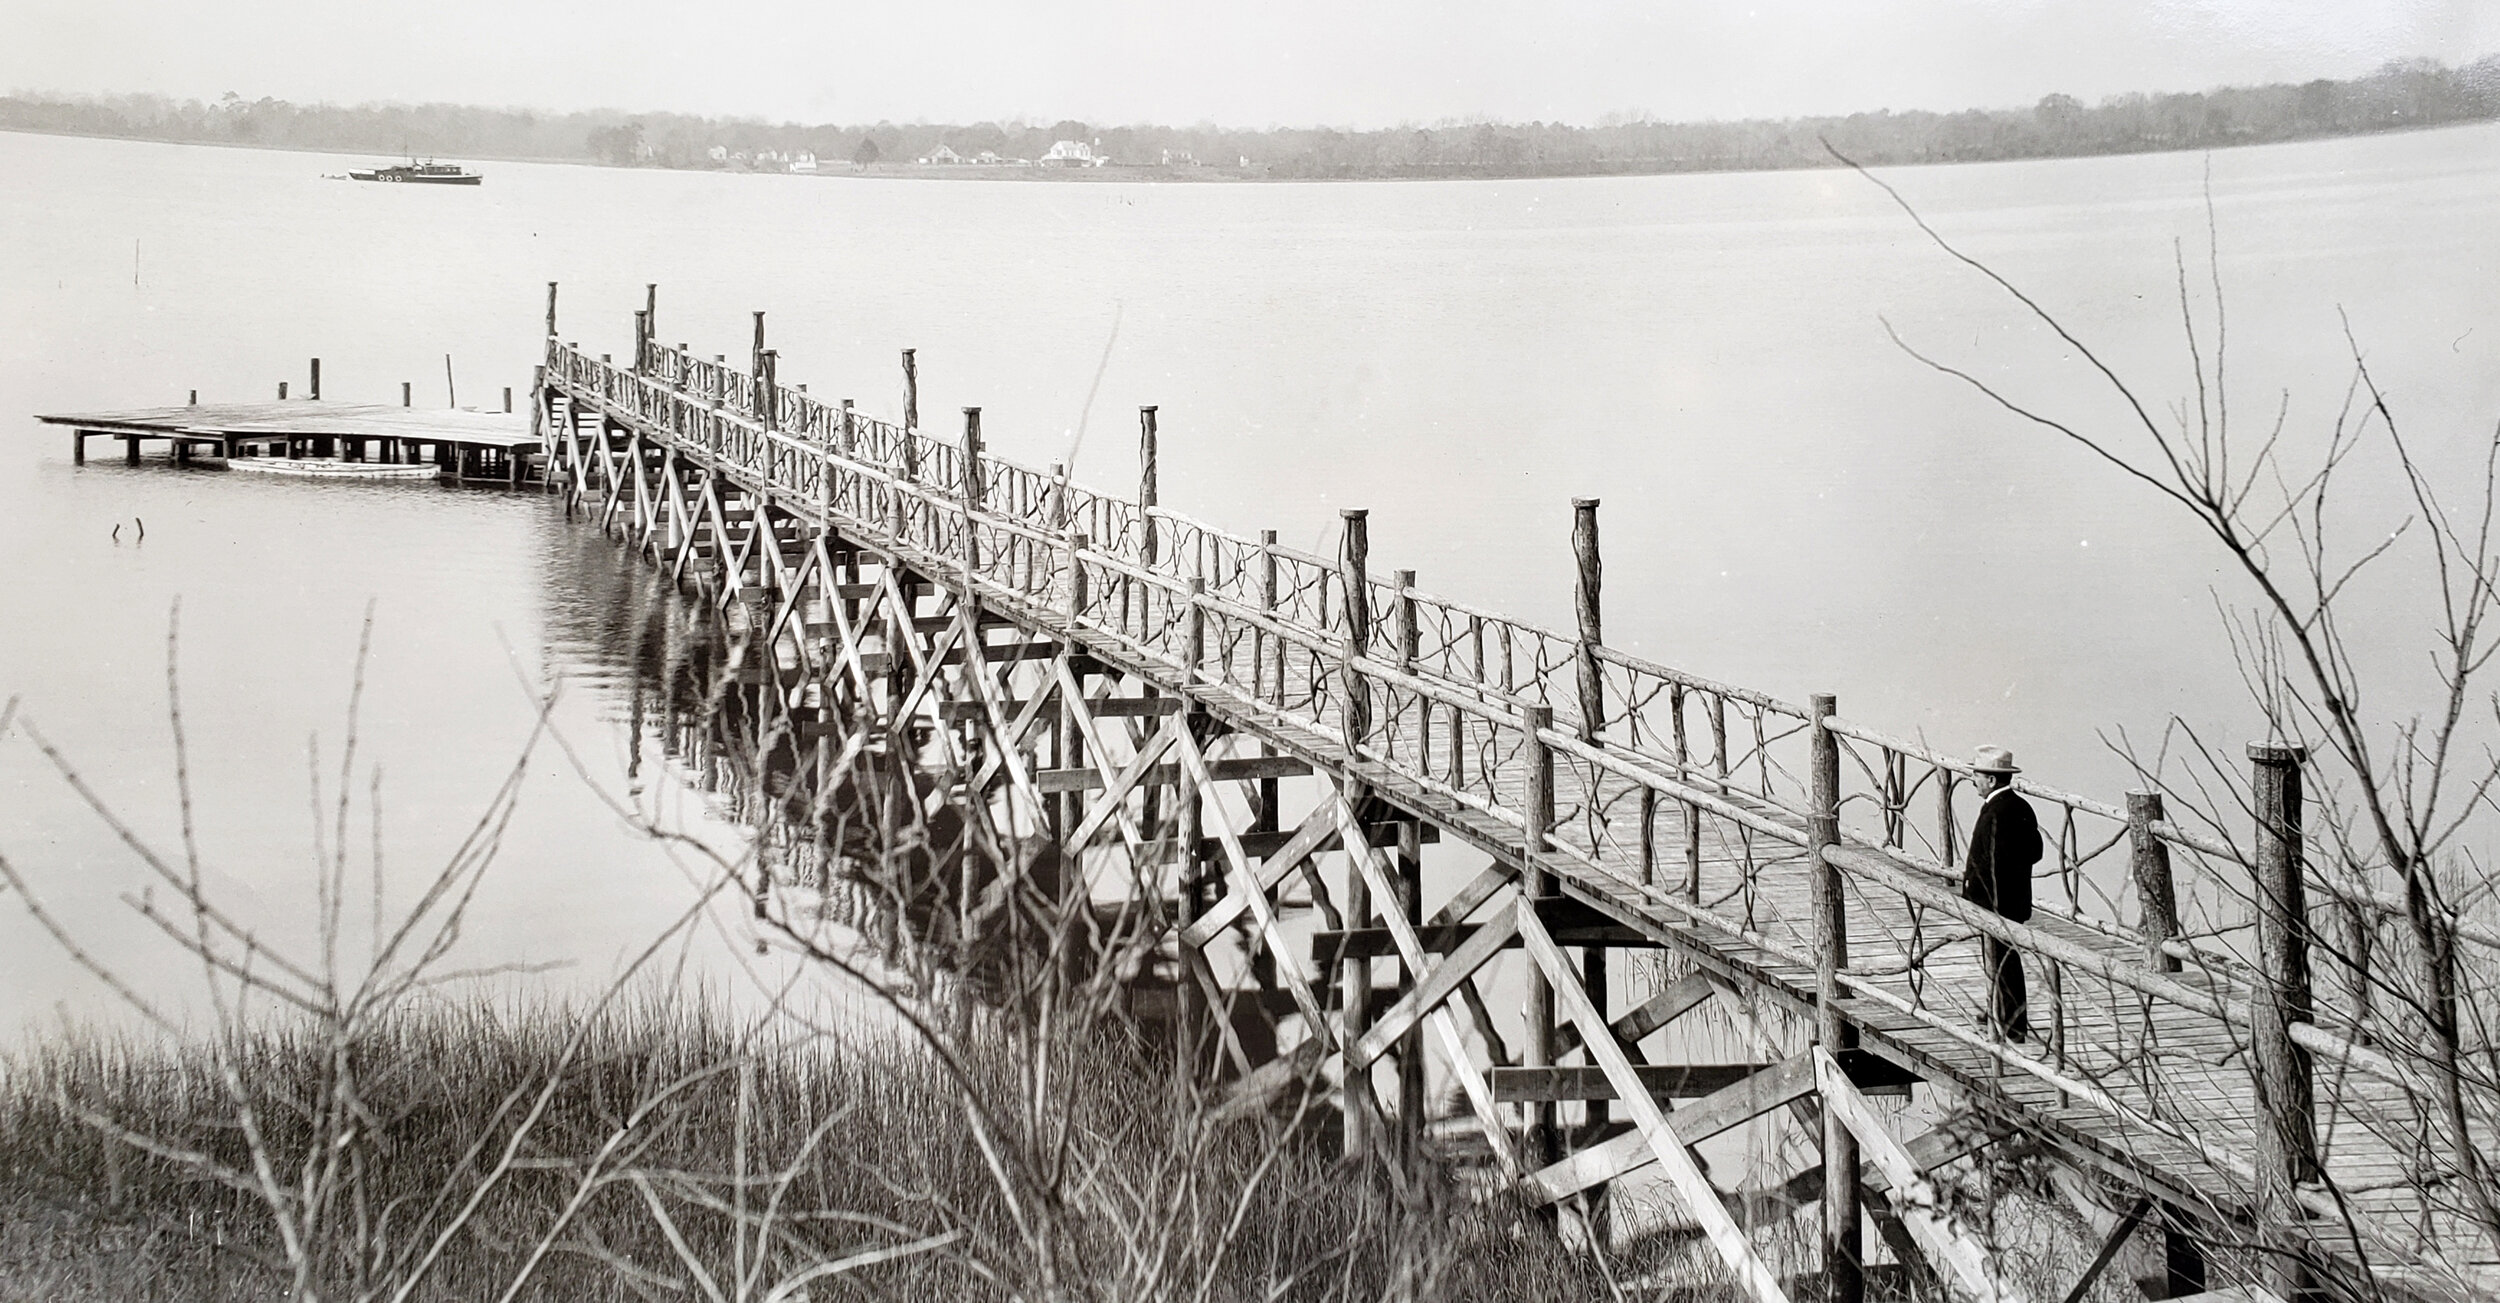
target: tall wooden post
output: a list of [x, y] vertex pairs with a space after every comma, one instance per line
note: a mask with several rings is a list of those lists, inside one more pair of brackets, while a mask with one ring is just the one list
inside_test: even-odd
[[1157, 407], [1149, 405], [1140, 407], [1140, 475], [1137, 499], [1141, 537], [1141, 558], [1150, 567], [1158, 561], [1159, 541], [1154, 512], [1159, 505], [1159, 485]]
[[513, 390], [511, 386], [504, 386], [502, 390], [503, 412], [509, 414], [513, 412]]
[[1574, 517], [1572, 543], [1576, 567], [1575, 602], [1579, 640], [1576, 657], [1580, 738], [1593, 742], [1602, 730], [1604, 718], [1603, 683], [1594, 649], [1602, 643], [1601, 596], [1602, 573], [1597, 514], [1598, 498], [1573, 499]]
[[284, 381], [279, 381], [277, 387], [277, 396], [278, 400], [282, 401], [286, 400], [288, 392], [288, 382]]
[[558, 282], [550, 281], [547, 285], [547, 302], [545, 322], [547, 337], [552, 338], [557, 335], [557, 304]]
[[647, 338], [657, 340], [656, 283], [646, 283], [646, 302], [643, 315]]
[[2131, 855], [2130, 868], [2137, 895], [2140, 915], [2139, 928], [2146, 938], [2148, 963], [2158, 971], [2170, 973], [2182, 972], [2182, 960], [2166, 952], [2163, 946], [2180, 933], [2171, 862], [2167, 843], [2154, 833], [2152, 825], [2165, 819], [2164, 797], [2157, 791], [2130, 791], [2126, 796]]
[[403, 408], [412, 407], [412, 382], [403, 381], [402, 392]]
[[631, 369], [634, 374], [640, 375], [645, 373], [653, 336], [651, 319], [648, 311], [638, 310], [634, 313], [635, 333]]
[[[1826, 861], [1823, 853], [1839, 844], [1840, 769], [1837, 739], [1828, 726], [1836, 710], [1836, 697], [1818, 693], [1811, 698], [1811, 804], [1806, 828], [1818, 981], [1816, 1042], [1833, 1053], [1855, 1046], [1855, 1031], [1845, 1016], [1839, 975], [1848, 964], [1848, 937], [1844, 887], [1840, 871]], [[1861, 1303], [1865, 1291], [1858, 1141], [1837, 1113], [1827, 1108], [1823, 1112], [1823, 1164], [1822, 1249], [1827, 1298], [1834, 1303]]]
[[1370, 731], [1368, 684], [1350, 662], [1369, 654], [1370, 618], [1367, 570], [1368, 546], [1367, 509], [1345, 508], [1340, 511], [1342, 521], [1340, 571], [1345, 626], [1343, 647], [1348, 663], [1343, 672], [1343, 725], [1349, 751], [1358, 751]]
[[2310, 1053], [2290, 1039], [2291, 1026], [2314, 1021], [2303, 870], [2301, 768], [2307, 752], [2298, 746], [2251, 744], [2251, 798], [2258, 822], [2254, 861], [2259, 989], [2251, 1002], [2251, 1062], [2257, 1106], [2258, 1222], [2284, 1236], [2268, 1259], [2263, 1281], [2288, 1303], [2314, 1298], [2314, 1284], [2304, 1260], [2306, 1246], [2298, 1231], [2304, 1220], [2296, 1187], [2320, 1180]]
[[840, 401], [840, 422], [837, 434], [836, 451], [844, 458], [856, 458], [856, 429], [853, 399], [843, 397]]
[[317, 357], [309, 359], [309, 370], [307, 392], [307, 399], [316, 400], [321, 399], [321, 360]]
[[[1393, 590], [1393, 631], [1395, 640], [1396, 662], [1400, 670], [1412, 673], [1419, 652], [1420, 638], [1415, 602], [1411, 592], [1416, 583], [1417, 572], [1411, 569], [1393, 571], [1391, 586]], [[1429, 711], [1429, 704], [1419, 705], [1419, 710]]]
[[963, 550], [967, 568], [966, 589], [968, 596], [971, 590], [971, 575], [980, 568], [981, 558], [975, 518], [984, 501], [985, 487], [980, 407], [964, 407], [964, 422], [961, 498], [964, 507]]
[[918, 421], [918, 389], [915, 350], [907, 348], [900, 351], [904, 387], [903, 428], [906, 434], [916, 432]]
[[[1540, 735], [1552, 728], [1553, 716], [1550, 706], [1529, 703], [1521, 708], [1519, 721], [1528, 738], [1524, 751], [1527, 761], [1522, 857], [1523, 897], [1518, 907], [1532, 909], [1553, 893], [1552, 877], [1542, 866], [1545, 843], [1554, 818], [1553, 754]], [[1528, 972], [1523, 1067], [1551, 1067], [1555, 1062], [1555, 1008], [1553, 991], [1541, 968], [1531, 965]], [[1559, 1160], [1561, 1153], [1558, 1105], [1547, 1100], [1533, 1105], [1527, 1138], [1531, 1165], [1540, 1167]]]
[[761, 357], [765, 349], [765, 311], [756, 311], [752, 313], [753, 321], [753, 334], [751, 348], [751, 361], [750, 374], [761, 370]]
[[[1350, 1161], [1368, 1159], [1374, 1122], [1371, 1080], [1374, 1065], [1355, 1068], [1349, 1060], [1345, 1069], [1342, 1090], [1342, 1152]], [[1370, 1028], [1371, 964], [1369, 958], [1342, 958], [1339, 967], [1341, 1045], [1352, 1046]], [[1367, 879], [1356, 867], [1351, 846], [1346, 857], [1344, 926], [1350, 932], [1372, 926], [1373, 903]], [[1349, 786], [1348, 797], [1359, 811], [1366, 802], [1366, 795], [1358, 784]]]

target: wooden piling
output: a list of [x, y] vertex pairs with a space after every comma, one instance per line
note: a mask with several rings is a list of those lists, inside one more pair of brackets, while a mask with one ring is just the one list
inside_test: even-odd
[[307, 392], [307, 399], [316, 400], [321, 399], [321, 358], [314, 357], [309, 360], [309, 370]]
[[904, 388], [903, 429], [907, 434], [916, 432], [918, 423], [918, 389], [915, 349], [906, 348], [900, 351]]
[[288, 382], [281, 380], [277, 386], [277, 398], [281, 401], [286, 401], [288, 394]]
[[2258, 989], [2251, 1002], [2250, 1059], [2256, 1102], [2257, 1191], [2258, 1223], [2281, 1237], [2265, 1260], [2264, 1282], [2288, 1303], [2301, 1303], [2317, 1294], [2304, 1258], [2303, 1214], [2297, 1187], [2322, 1179], [2315, 1127], [2311, 1055], [2290, 1037], [2293, 1025], [2314, 1022], [2302, 848], [2302, 766], [2307, 752], [2299, 746], [2251, 744], [2251, 798], [2257, 821], [2253, 869], [2256, 904]]
[[[1174, 839], [1177, 848], [1175, 886], [1179, 927], [1186, 928], [1198, 921], [1207, 904], [1201, 849], [1204, 833], [1204, 797], [1193, 770], [1183, 765], [1178, 777], [1174, 814]], [[1175, 1059], [1181, 1078], [1177, 1083], [1185, 1101], [1192, 1092], [1203, 1062], [1211, 1024], [1209, 1003], [1196, 977], [1203, 958], [1183, 945], [1175, 971], [1179, 992]], [[1194, 683], [1205, 656], [1204, 579], [1191, 579], [1184, 614], [1183, 683]], [[1193, 746], [1204, 743], [1210, 719], [1202, 702], [1188, 701], [1182, 726], [1189, 731]]]
[[[1855, 1030], [1845, 1016], [1840, 975], [1848, 965], [1846, 898], [1841, 872], [1825, 860], [1823, 853], [1839, 844], [1840, 763], [1837, 738], [1828, 725], [1836, 710], [1836, 696], [1818, 693], [1810, 698], [1810, 806], [1807, 821], [1807, 858], [1812, 889], [1812, 918], [1817, 960], [1816, 1043], [1835, 1054], [1855, 1046]], [[1862, 1303], [1865, 1291], [1858, 1139], [1836, 1111], [1826, 1108], [1822, 1116], [1823, 1181], [1821, 1243], [1826, 1298], [1833, 1303]]]
[[2166, 952], [2164, 945], [2180, 933], [2169, 847], [2153, 830], [2153, 825], [2165, 818], [2164, 798], [2159, 792], [2133, 791], [2126, 794], [2131, 870], [2139, 905], [2138, 929], [2146, 938], [2148, 963], [2159, 972], [2174, 973], [2182, 971], [2181, 959]]
[[634, 350], [631, 361], [631, 371], [638, 376], [647, 373], [652, 327], [648, 311], [637, 310], [634, 314]]
[[752, 312], [753, 330], [751, 348], [751, 364], [749, 371], [750, 375], [760, 372], [762, 365], [762, 357], [765, 350], [765, 311]]
[[978, 534], [973, 517], [981, 509], [985, 491], [985, 478], [982, 461], [981, 409], [975, 405], [962, 408], [964, 423], [961, 497], [966, 513], [963, 529], [963, 550], [967, 571], [967, 593], [971, 592], [971, 575], [978, 572], [981, 565], [981, 554]]
[[1594, 649], [1602, 643], [1601, 598], [1602, 569], [1597, 516], [1599, 500], [1594, 498], [1573, 499], [1574, 519], [1572, 542], [1575, 561], [1575, 607], [1578, 629], [1576, 656], [1579, 734], [1583, 741], [1594, 741], [1602, 732], [1604, 718], [1603, 681]]
[[1369, 684], [1351, 662], [1369, 654], [1370, 618], [1367, 570], [1368, 548], [1368, 509], [1341, 508], [1340, 582], [1345, 626], [1344, 645], [1347, 664], [1343, 672], [1343, 723], [1348, 750], [1358, 753], [1370, 731]]
[[[1416, 606], [1412, 591], [1416, 584], [1417, 572], [1411, 569], [1393, 571], [1391, 587], [1393, 591], [1393, 627], [1397, 665], [1402, 672], [1413, 672], [1419, 651], [1420, 637]], [[1430, 710], [1428, 703], [1418, 709]]]
[[[1341, 1090], [1342, 1152], [1349, 1161], [1367, 1161], [1372, 1146], [1375, 1123], [1371, 1085], [1372, 1065], [1356, 1066], [1347, 1060]], [[1371, 962], [1368, 957], [1343, 957], [1339, 964], [1340, 1046], [1352, 1046], [1360, 1040], [1370, 1026]], [[1349, 854], [1346, 860], [1344, 921], [1348, 930], [1373, 927], [1373, 903], [1368, 881]], [[1359, 784], [1348, 784], [1348, 797], [1359, 811], [1365, 803], [1365, 793]]]
[[558, 283], [550, 280], [547, 284], [547, 300], [545, 320], [546, 334], [550, 339], [557, 335], [557, 305]]
[[840, 401], [840, 421], [836, 437], [836, 453], [847, 459], [856, 457], [856, 429], [853, 399], [843, 397]]
[[756, 356], [758, 365], [755, 375], [755, 412], [764, 430], [769, 434], [777, 429], [778, 413], [777, 350], [759, 348]]
[[403, 408], [412, 407], [412, 382], [403, 381], [402, 388], [402, 398]]
[[[1554, 768], [1552, 751], [1541, 735], [1552, 728], [1553, 713], [1549, 705], [1529, 704], [1520, 707], [1520, 724], [1527, 735], [1525, 801], [1521, 851], [1523, 892], [1519, 907], [1528, 910], [1553, 893], [1552, 876], [1542, 867], [1545, 844], [1554, 818]], [[1539, 967], [1529, 968], [1522, 1064], [1527, 1067], [1551, 1067], [1555, 1061], [1555, 998], [1550, 982]], [[1558, 1107], [1552, 1100], [1534, 1104], [1526, 1137], [1531, 1167], [1543, 1167], [1561, 1159]]]
[[198, 406], [197, 390], [194, 388], [189, 391], [188, 401], [188, 405], [193, 406]]
[[656, 283], [646, 283], [646, 302], [643, 311], [644, 324], [649, 338], [657, 339], [656, 295], [657, 289]]
[[514, 411], [513, 398], [513, 390], [511, 386], [503, 386], [502, 391], [502, 411], [508, 415]]
[[1158, 532], [1153, 513], [1159, 505], [1157, 407], [1150, 405], [1140, 407], [1140, 476], [1137, 498], [1142, 558], [1150, 567], [1159, 560]]

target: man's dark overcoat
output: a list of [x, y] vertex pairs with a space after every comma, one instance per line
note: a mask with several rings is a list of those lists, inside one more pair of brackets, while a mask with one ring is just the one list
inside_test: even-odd
[[2032, 918], [2031, 880], [2033, 867], [2042, 855], [2043, 847], [2035, 812], [2028, 802], [2009, 787], [2000, 789], [1983, 801], [1973, 827], [1964, 873], [1963, 897], [2018, 923]]

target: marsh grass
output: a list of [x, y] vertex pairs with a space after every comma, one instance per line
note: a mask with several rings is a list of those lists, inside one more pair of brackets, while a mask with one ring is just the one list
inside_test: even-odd
[[[762, 1298], [809, 1271], [882, 1249], [943, 1241], [925, 1250], [810, 1280], [780, 1298], [1037, 1297], [1024, 1238], [965, 1117], [957, 1079], [914, 1042], [876, 1035], [783, 1039], [700, 998], [650, 995], [614, 1003], [584, 1026], [570, 1008], [429, 1001], [378, 1022], [355, 1050], [372, 1128], [351, 1204], [329, 1220], [307, 1294], [322, 1298], [373, 1297], [402, 1276], [433, 1210], [470, 1189], [548, 1079], [562, 1081], [513, 1166], [410, 1298], [433, 1299], [549, 1299]], [[1608, 1269], [1527, 1227], [1517, 1208], [1470, 1199], [1449, 1179], [1421, 1180], [1398, 1194], [1353, 1174], [1300, 1129], [1261, 1116], [1209, 1127], [1129, 1039], [1096, 1031], [1065, 1047], [1087, 1070], [1061, 1076], [1063, 1096], [1006, 1118], [1065, 1117], [1066, 1198], [1051, 1218], [1063, 1298], [1609, 1298]], [[91, 1035], [51, 1040], [0, 1066], [0, 1204], [14, 1229], [0, 1243], [0, 1297], [54, 1299], [288, 1297], [295, 1277], [258, 1196], [205, 1175], [253, 1161], [216, 1055], [197, 1045]], [[282, 1024], [244, 1032], [226, 1057], [239, 1065], [269, 1158], [283, 1170], [302, 1166], [329, 1046]], [[981, 1081], [1017, 1081], [1004, 1049], [976, 1037], [967, 1064]], [[1684, 1246], [1660, 1244], [1651, 1268], [1683, 1256]]]

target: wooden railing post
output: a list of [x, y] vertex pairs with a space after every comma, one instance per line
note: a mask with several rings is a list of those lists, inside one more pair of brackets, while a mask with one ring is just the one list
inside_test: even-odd
[[967, 568], [966, 585], [967, 595], [971, 590], [971, 577], [981, 566], [979, 541], [976, 529], [976, 517], [984, 501], [984, 478], [982, 457], [981, 409], [977, 406], [962, 408], [965, 424], [963, 440], [960, 495], [964, 510], [963, 529], [963, 552]]
[[637, 310], [634, 315], [635, 327], [635, 338], [631, 369], [637, 375], [644, 374], [647, 368], [652, 332], [648, 311]]
[[1070, 553], [1065, 615], [1072, 633], [1077, 627], [1081, 616], [1088, 603], [1087, 578], [1082, 563], [1084, 553], [1089, 545], [1088, 535], [1083, 530], [1071, 530], [1066, 537]]
[[760, 371], [762, 355], [765, 349], [765, 312], [756, 310], [753, 314], [753, 337], [751, 347], [751, 358], [750, 375]]
[[856, 429], [853, 399], [843, 398], [840, 402], [840, 423], [837, 435], [837, 452], [846, 459], [856, 459]]
[[2139, 929], [2146, 938], [2148, 963], [2157, 971], [2174, 974], [2183, 970], [2181, 960], [2165, 951], [2165, 944], [2178, 936], [2180, 931], [2169, 847], [2153, 830], [2153, 825], [2165, 819], [2164, 797], [2157, 791], [2131, 791], [2126, 793], [2131, 871], [2139, 903]]
[[1346, 623], [1343, 645], [1347, 664], [1343, 670], [1343, 721], [1348, 749], [1357, 752], [1370, 733], [1370, 708], [1368, 684], [1351, 661], [1369, 655], [1370, 617], [1367, 573], [1368, 544], [1367, 509], [1346, 508], [1340, 511], [1342, 521], [1340, 575]]
[[553, 339], [557, 334], [557, 306], [558, 282], [550, 281], [547, 285], [547, 301], [545, 323], [547, 336]]
[[[1260, 530], [1260, 612], [1272, 617], [1276, 607], [1278, 592], [1278, 568], [1274, 549], [1278, 540], [1277, 530]], [[1267, 663], [1270, 638], [1265, 629], [1253, 629], [1254, 669], [1253, 683], [1254, 695], [1262, 688], [1264, 668]], [[1262, 779], [1261, 783], [1262, 803], [1272, 814], [1276, 793], [1273, 779]], [[1275, 649], [1278, 666], [1276, 685], [1281, 697], [1282, 681], [1282, 644]]]
[[2251, 744], [2251, 796], [2257, 822], [2254, 863], [2259, 988], [2251, 1002], [2250, 1056], [2257, 1106], [2258, 1222], [2285, 1235], [2268, 1258], [2264, 1281], [2288, 1303], [2301, 1303], [2314, 1292], [2297, 1229], [2304, 1220], [2296, 1188], [2322, 1178], [2315, 1129], [2311, 1054], [2291, 1039], [2290, 1027], [2314, 1021], [2302, 847], [2302, 766], [2307, 752], [2297, 745]]
[[918, 390], [915, 349], [901, 349], [901, 366], [903, 375], [904, 397], [902, 427], [906, 434], [916, 433], [918, 422]]
[[1153, 512], [1159, 505], [1159, 465], [1157, 407], [1149, 405], [1140, 407], [1140, 475], [1137, 497], [1140, 532], [1140, 553], [1142, 561], [1151, 568], [1157, 561], [1159, 556], [1159, 539]]
[[759, 350], [756, 380], [757, 394], [757, 415], [763, 429], [768, 433], [776, 430], [778, 417], [777, 350]]
[[[1413, 569], [1393, 571], [1391, 586], [1393, 593], [1393, 630], [1396, 643], [1397, 664], [1402, 671], [1412, 673], [1420, 651], [1420, 635], [1416, 606], [1411, 590], [1415, 587], [1417, 575]], [[1418, 708], [1429, 709], [1427, 700]]]
[[646, 283], [646, 302], [643, 314], [646, 338], [656, 340], [657, 336], [656, 297], [657, 283]]
[[[1552, 752], [1540, 735], [1552, 727], [1553, 713], [1549, 705], [1531, 704], [1521, 707], [1520, 722], [1525, 735], [1522, 754], [1526, 762], [1523, 836], [1521, 852], [1523, 893], [1518, 908], [1531, 909], [1553, 892], [1552, 877], [1541, 864], [1554, 813], [1554, 769]], [[1553, 990], [1540, 967], [1530, 965], [1526, 998], [1523, 1067], [1551, 1067], [1555, 1058], [1555, 1006]], [[1527, 1135], [1530, 1165], [1541, 1167], [1559, 1160], [1561, 1151], [1557, 1104], [1547, 1100], [1533, 1105]]]
[[1582, 498], [1573, 500], [1574, 522], [1572, 541], [1576, 567], [1575, 602], [1578, 629], [1577, 672], [1579, 735], [1584, 741], [1594, 741], [1602, 731], [1604, 720], [1603, 682], [1594, 649], [1602, 643], [1601, 596], [1602, 571], [1597, 514], [1599, 499]]
[[[1834, 1053], [1855, 1047], [1855, 1030], [1845, 1016], [1840, 978], [1849, 961], [1845, 890], [1840, 871], [1824, 858], [1824, 852], [1839, 845], [1840, 771], [1838, 741], [1828, 724], [1836, 712], [1836, 696], [1818, 693], [1811, 698], [1810, 806], [1807, 821], [1807, 859], [1812, 889], [1812, 917], [1817, 959], [1816, 1043]], [[1821, 1244], [1826, 1296], [1833, 1303], [1860, 1303], [1865, 1292], [1858, 1140], [1835, 1110], [1823, 1111], [1822, 1143], [1824, 1171]]]

